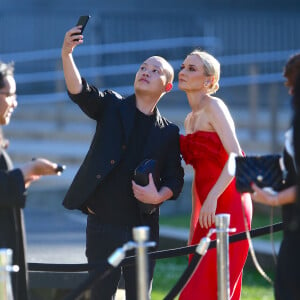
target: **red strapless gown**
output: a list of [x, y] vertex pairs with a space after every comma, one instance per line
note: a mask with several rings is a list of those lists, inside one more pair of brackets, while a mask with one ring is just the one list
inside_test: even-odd
[[[217, 180], [224, 166], [228, 159], [228, 155], [221, 142], [216, 132], [198, 131], [184, 136], [180, 135], [180, 144], [181, 152], [186, 163], [193, 166], [195, 173], [195, 182], [194, 186], [197, 191], [198, 201], [202, 204], [211, 189]], [[217, 300], [217, 258], [216, 249], [209, 249], [203, 258], [192, 277], [181, 293], [179, 300], [191, 300], [195, 299], [208, 300]], [[218, 199], [216, 214], [220, 214], [225, 213], [230, 214], [230, 228], [236, 228], [236, 233], [245, 231], [245, 227], [243, 218], [242, 205], [244, 205], [248, 227], [250, 229], [252, 214], [252, 202], [249, 194], [240, 194], [235, 187], [234, 179]], [[248, 253], [248, 242], [246, 240], [229, 244], [230, 292], [231, 300], [240, 300], [242, 282], [242, 272]], [[209, 229], [201, 228], [198, 221], [196, 222], [194, 234], [192, 240], [192, 244], [198, 244], [202, 237], [207, 235]], [[200, 208], [195, 214], [199, 215]], [[214, 239], [215, 235], [210, 238]]]

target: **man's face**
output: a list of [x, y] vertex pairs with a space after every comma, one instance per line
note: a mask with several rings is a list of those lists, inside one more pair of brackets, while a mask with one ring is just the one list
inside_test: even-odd
[[141, 65], [136, 75], [134, 85], [135, 91], [138, 93], [150, 93], [156, 95], [160, 95], [164, 93], [166, 88], [167, 80], [165, 66], [166, 68], [164, 61], [157, 57], [150, 57]]
[[4, 85], [4, 87], [0, 89], [0, 125], [5, 125], [9, 124], [10, 120], [13, 110], [17, 107], [16, 92], [16, 83], [13, 77], [14, 76], [8, 76], [4, 78], [5, 87]]

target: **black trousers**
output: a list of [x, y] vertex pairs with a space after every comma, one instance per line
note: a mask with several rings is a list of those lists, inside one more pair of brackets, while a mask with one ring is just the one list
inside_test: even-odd
[[[105, 224], [101, 224], [100, 220], [95, 215], [89, 215], [87, 219], [86, 238], [86, 255], [89, 263], [101, 263], [107, 260], [107, 259], [117, 248], [121, 247], [126, 243], [133, 240], [132, 233], [132, 227], [130, 226]], [[115, 269], [106, 277], [95, 282], [91, 290], [91, 300], [108, 300], [115, 299], [115, 296], [120, 278], [122, 273], [125, 283], [126, 299], [134, 300], [137, 299], [136, 268], [136, 264], [128, 266], [120, 267]], [[148, 265], [149, 291], [149, 297], [152, 289], [152, 281], [155, 263], [154, 261], [150, 261]], [[126, 255], [134, 255], [135, 251], [132, 251]]]
[[276, 272], [275, 285], [275, 300], [300, 300], [300, 233], [297, 234], [290, 234], [285, 236], [283, 240], [281, 245], [280, 250], [278, 257], [278, 263]]

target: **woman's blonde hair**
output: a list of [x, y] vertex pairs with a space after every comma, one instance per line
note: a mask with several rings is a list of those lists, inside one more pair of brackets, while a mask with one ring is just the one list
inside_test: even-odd
[[216, 92], [219, 88], [220, 70], [220, 64], [218, 60], [210, 54], [204, 51], [198, 49], [194, 49], [189, 55], [197, 55], [200, 59], [203, 64], [204, 70], [204, 75], [210, 77], [212, 77], [212, 80], [208, 88], [208, 94], [212, 94]]

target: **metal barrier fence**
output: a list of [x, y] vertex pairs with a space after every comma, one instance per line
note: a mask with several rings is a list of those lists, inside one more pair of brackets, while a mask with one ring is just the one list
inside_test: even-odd
[[[247, 109], [251, 120], [256, 120], [262, 106], [268, 113], [268, 117], [270, 121], [269, 130], [271, 136], [272, 152], [278, 152], [282, 143], [278, 142], [279, 122], [279, 112], [287, 103], [287, 94], [283, 87], [283, 78], [282, 73], [283, 67], [289, 56], [294, 53], [300, 51], [298, 48], [289, 50], [266, 52], [248, 53], [233, 55], [215, 56], [221, 61], [221, 70], [220, 91], [221, 95], [231, 107], [236, 104]], [[84, 45], [75, 49], [74, 54], [76, 62], [82, 75], [103, 89], [109, 88], [115, 90], [121, 94], [126, 95], [133, 93], [133, 83], [135, 74], [142, 60], [141, 56], [146, 57], [154, 54], [160, 54], [168, 58], [170, 55], [173, 59], [169, 60], [177, 74], [184, 57], [178, 56], [178, 53], [188, 53], [190, 48], [199, 47], [213, 53], [219, 52], [223, 42], [214, 36], [205, 36], [203, 37], [184, 37], [106, 44]], [[60, 102], [65, 104], [68, 100], [66, 93], [60, 55], [61, 48], [54, 49], [2, 54], [0, 59], [6, 61], [16, 61], [16, 79], [18, 86], [18, 99], [21, 104], [31, 104]], [[108, 64], [107, 57], [120, 56], [126, 57], [131, 54], [130, 63], [119, 63]], [[256, 122], [252, 122], [249, 126], [250, 135], [253, 140], [257, 137], [260, 129]], [[175, 75], [174, 92], [178, 91]], [[45, 64], [49, 66], [45, 71]], [[289, 120], [289, 114], [285, 117]]]
[[[217, 247], [217, 255], [218, 275], [218, 293], [221, 300], [228, 299], [223, 296], [228, 293], [228, 282], [229, 280], [228, 267], [230, 263], [227, 256], [229, 243], [234, 243], [239, 241], [248, 239], [249, 244], [252, 238], [281, 231], [283, 227], [282, 223], [273, 224], [264, 227], [253, 229], [247, 233], [247, 231], [234, 234], [228, 236], [229, 232], [234, 232], [234, 228], [228, 228], [230, 216], [227, 214], [216, 215], [217, 220], [215, 229], [210, 229], [209, 233], [197, 244], [189, 246], [146, 253], [150, 259], [157, 260], [186, 255], [194, 253], [194, 257], [173, 287], [163, 300], [169, 300], [173, 299], [178, 295], [190, 278], [198, 264], [200, 263], [202, 258], [206, 253], [208, 249], [212, 249]], [[143, 272], [139, 267], [144, 270], [142, 267], [145, 261], [138, 267], [139, 263], [139, 259], [144, 260], [145, 247], [154, 246], [151, 241], [147, 242], [145, 231], [146, 227], [137, 227], [133, 230], [139, 230], [139, 236], [135, 235], [134, 242], [129, 241], [120, 248], [117, 248], [106, 261], [95, 264], [58, 264], [28, 263], [30, 272], [38, 271], [44, 273], [51, 271], [57, 274], [61, 272], [73, 273], [74, 272], [81, 272], [89, 270], [96, 270], [95, 274], [87, 278], [77, 287], [72, 286], [72, 290], [64, 300], [74, 300], [86, 290], [90, 288], [97, 278], [101, 280], [107, 276], [113, 268], [120, 266], [127, 266], [137, 264], [137, 272]], [[125, 256], [125, 252], [136, 247], [143, 253], [136, 251], [136, 256]], [[217, 233], [217, 238], [211, 241], [210, 237], [212, 233]], [[140, 290], [145, 292], [145, 287], [141, 284]], [[219, 293], [219, 286], [224, 291]]]
[[0, 251], [0, 299], [3, 300], [14, 300], [12, 288], [12, 285], [10, 273], [13, 272], [18, 272], [19, 270], [19, 266], [13, 265], [12, 264], [13, 250], [8, 248], [1, 248]]
[[[214, 52], [220, 47], [220, 41], [213, 37], [180, 37], [168, 39], [138, 41], [122, 43], [116, 43], [100, 45], [90, 45], [78, 47], [75, 51], [74, 55], [83, 77], [91, 78], [95, 81], [101, 83], [102, 88], [112, 88], [123, 94], [128, 94], [133, 92], [132, 81], [141, 61], [136, 61], [130, 64], [96, 65], [86, 67], [83, 60], [87, 57], [95, 57], [95, 61], [99, 61], [101, 57], [108, 54], [129, 53], [144, 53], [149, 51], [149, 55], [162, 51], [171, 51], [179, 48], [184, 49], [192, 47], [199, 47]], [[61, 49], [54, 49], [14, 53], [2, 54], [0, 58], [4, 61], [14, 61], [16, 64], [16, 79], [20, 92], [19, 99], [22, 103], [37, 102], [41, 101], [45, 102], [62, 101], [65, 96], [65, 89], [63, 72], [60, 63], [60, 53]], [[282, 72], [283, 67], [289, 56], [296, 52], [300, 51], [299, 49], [293, 49], [291, 50], [241, 54], [235, 55], [217, 56], [221, 64], [222, 74], [220, 82], [220, 87], [228, 87], [249, 86], [267, 84], [271, 85], [283, 81]], [[29, 65], [24, 73], [18, 73], [18, 66], [26, 63], [43, 65], [43, 62], [48, 62], [50, 70], [53, 68], [53, 64], [57, 66], [56, 70], [50, 71], [32, 71]], [[178, 71], [182, 62], [185, 57], [181, 57], [170, 61], [176, 71]], [[177, 91], [176, 76], [174, 90]], [[29, 89], [30, 93], [25, 92]]]

